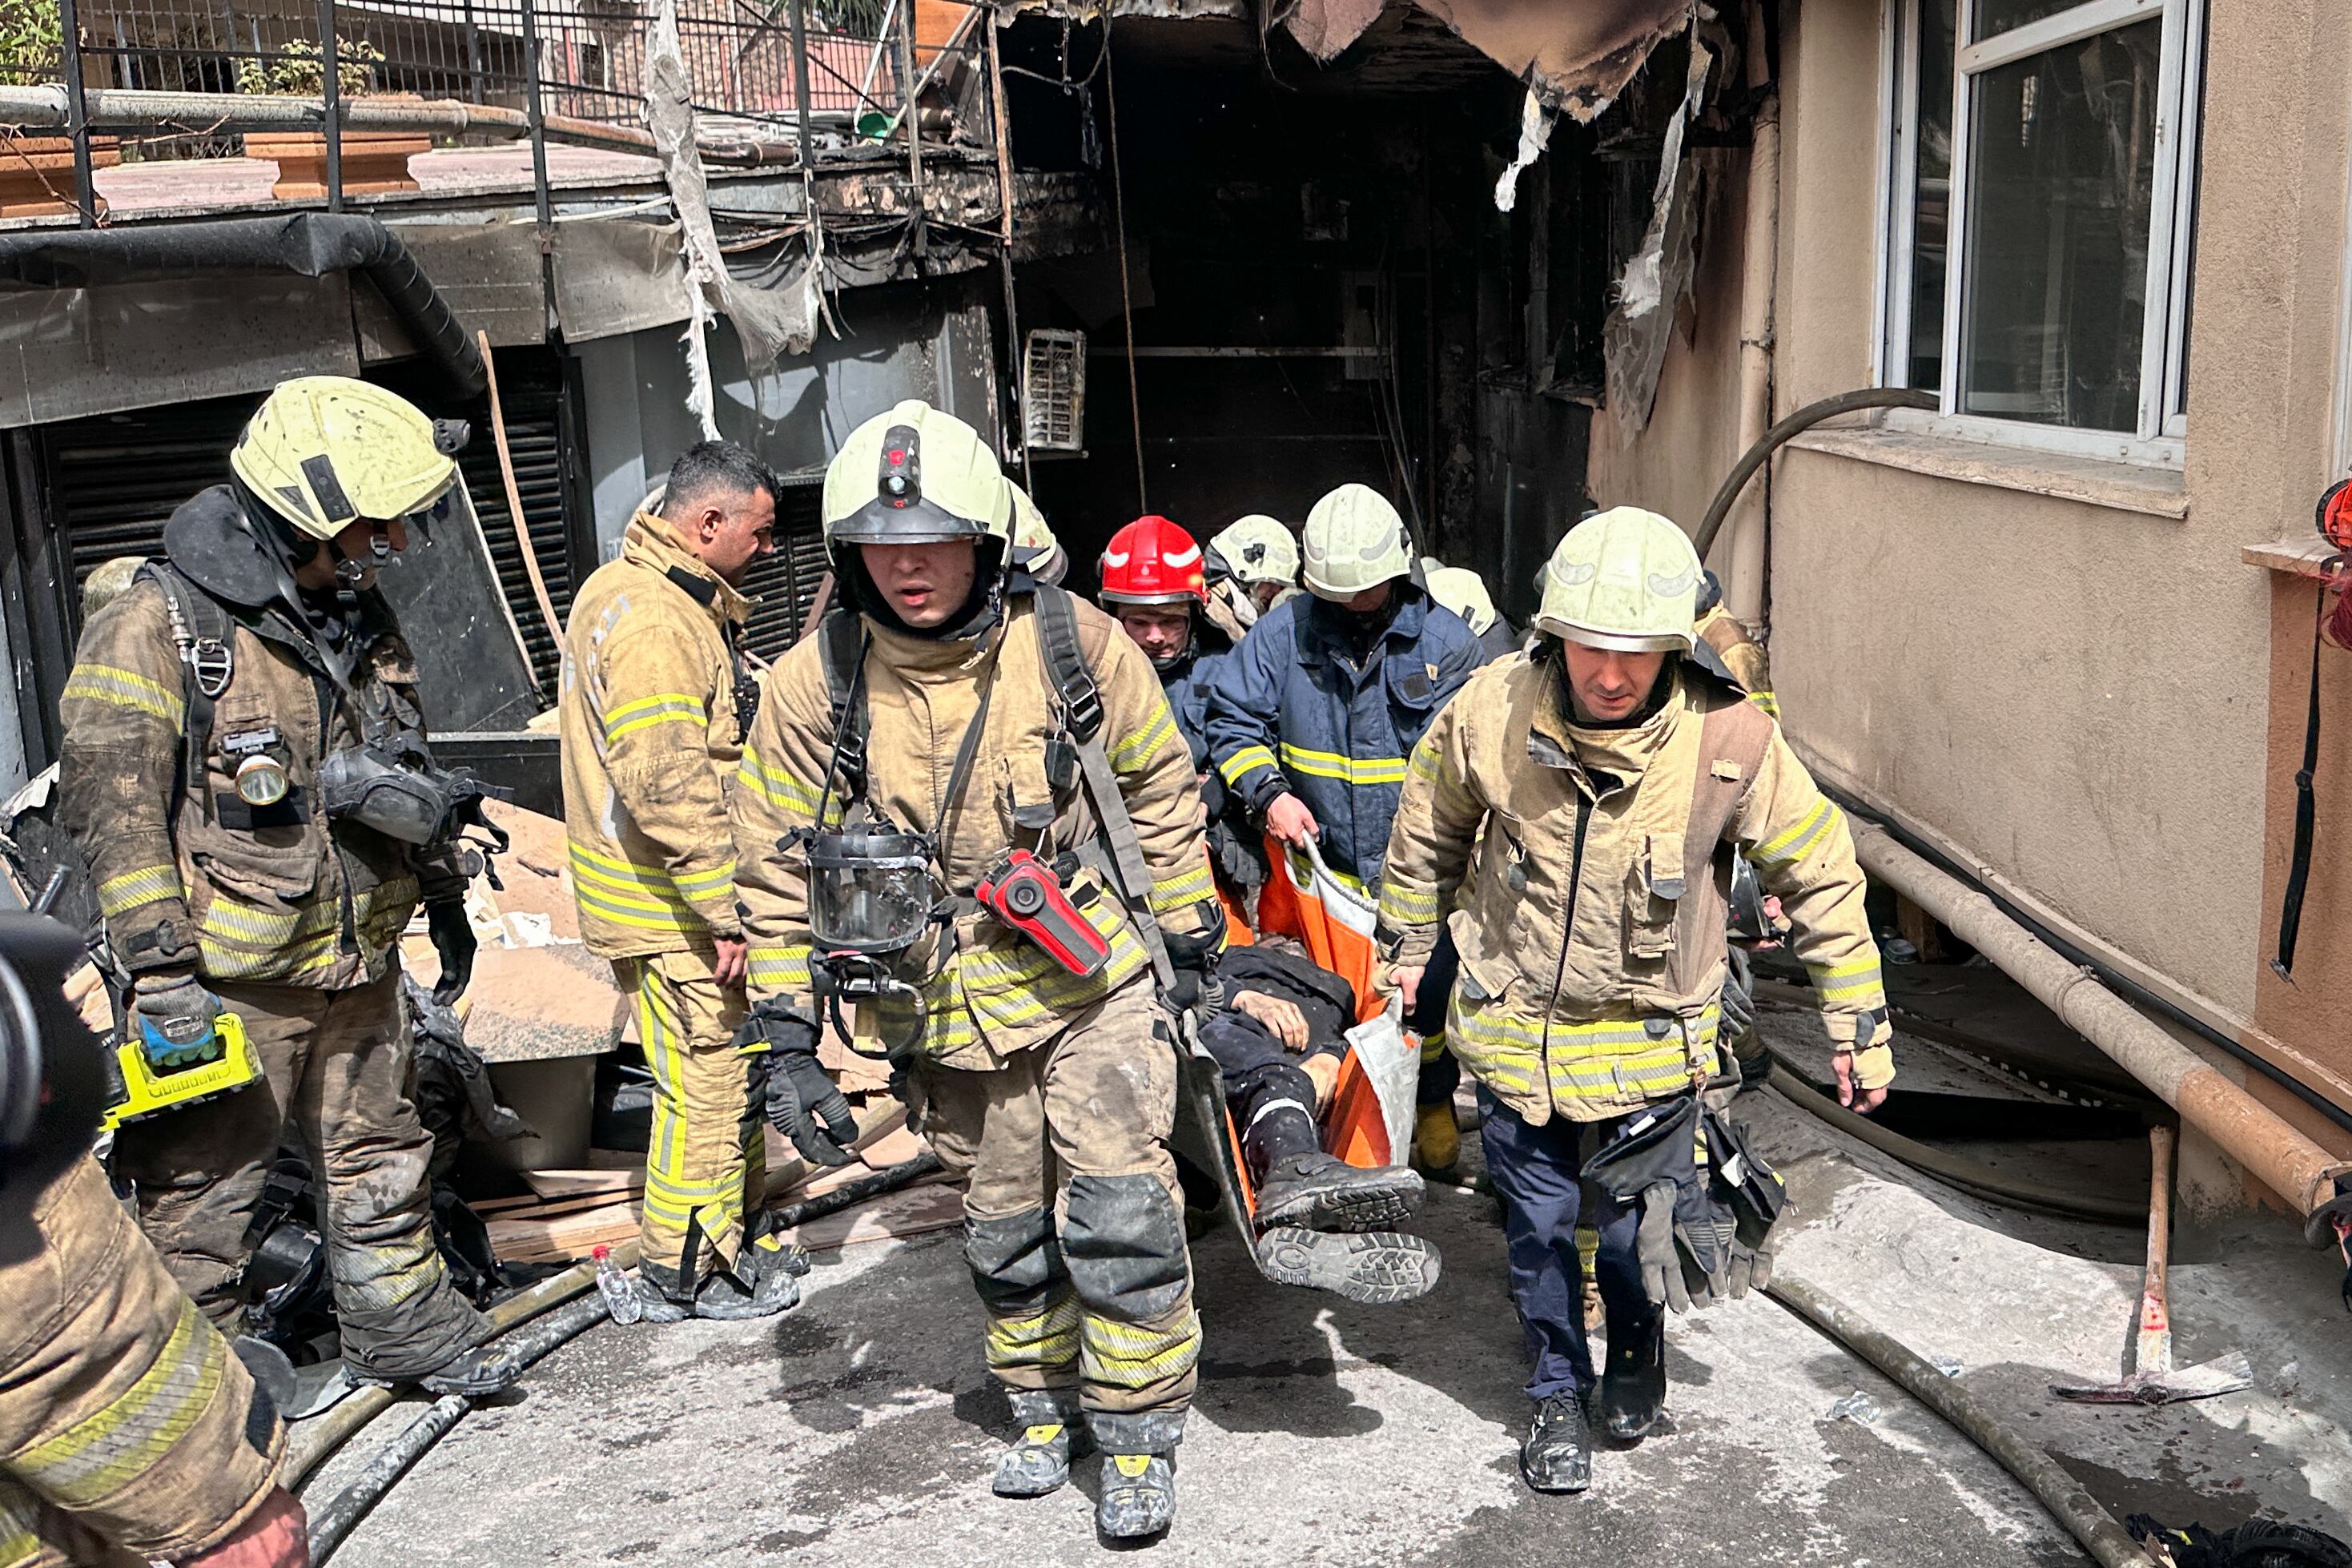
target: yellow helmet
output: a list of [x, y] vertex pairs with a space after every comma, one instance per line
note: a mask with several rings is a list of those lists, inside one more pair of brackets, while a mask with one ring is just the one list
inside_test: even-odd
[[1013, 514], [1012, 542], [1015, 563], [1025, 567], [1034, 580], [1059, 584], [1066, 574], [1069, 561], [1043, 514], [1024, 488], [1008, 478], [1003, 481], [1010, 494]]
[[1558, 544], [1541, 574], [1542, 595], [1536, 624], [1540, 631], [1590, 647], [1624, 651], [1692, 650], [1695, 641], [1696, 602], [1703, 567], [1690, 541], [1678, 526], [1661, 515], [1631, 507], [1619, 507], [1590, 517], [1574, 527]]
[[435, 421], [401, 396], [370, 384], [345, 377], [314, 376], [280, 383], [247, 422], [230, 455], [231, 468], [254, 497], [303, 536], [324, 542], [361, 519], [383, 521], [423, 515], [451, 489], [458, 475], [453, 455], [466, 444], [466, 426], [462, 421]]
[[918, 400], [908, 400], [862, 423], [845, 441], [826, 469], [822, 500], [823, 527], [828, 546], [936, 542], [957, 539], [991, 537], [1010, 544], [1014, 502], [993, 453], [970, 424]]
[[1234, 577], [1245, 585], [1272, 581], [1288, 587], [1297, 584], [1299, 563], [1298, 543], [1289, 529], [1277, 520], [1264, 514], [1250, 514], [1234, 521], [1210, 540], [1210, 547], [1230, 569]]
[[1309, 592], [1326, 600], [1343, 601], [1395, 579], [1410, 575], [1413, 566], [1402, 518], [1391, 502], [1367, 486], [1352, 483], [1341, 485], [1318, 500], [1309, 513], [1304, 531], [1303, 583]]

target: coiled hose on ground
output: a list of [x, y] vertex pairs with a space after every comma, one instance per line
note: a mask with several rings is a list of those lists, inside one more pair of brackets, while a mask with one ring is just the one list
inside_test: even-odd
[[[404, 1474], [472, 1409], [476, 1402], [467, 1395], [447, 1395], [435, 1401], [312, 1520], [309, 1540], [313, 1568], [320, 1568]], [[496, 1343], [520, 1367], [527, 1367], [609, 1315], [602, 1296], [574, 1300], [596, 1288], [596, 1266], [592, 1261], [552, 1277], [488, 1310]], [[295, 1489], [339, 1447], [394, 1403], [394, 1390], [368, 1387], [348, 1396], [290, 1447], [281, 1473], [281, 1483]], [[927, 1150], [914, 1158], [809, 1199], [770, 1211], [770, 1224], [778, 1228], [791, 1227], [911, 1184], [940, 1170], [938, 1156]], [[614, 1248], [609, 1260], [625, 1269], [636, 1262], [637, 1244]]]

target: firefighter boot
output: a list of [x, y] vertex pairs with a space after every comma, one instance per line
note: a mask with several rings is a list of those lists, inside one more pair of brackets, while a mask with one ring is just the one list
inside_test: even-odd
[[1068, 1479], [1074, 1445], [1082, 1433], [1072, 1426], [1077, 1411], [1075, 1391], [1053, 1390], [1014, 1390], [1010, 1394], [1013, 1415], [1024, 1426], [1021, 1436], [1000, 1456], [991, 1489], [999, 1497], [1024, 1499], [1042, 1497], [1060, 1489]]
[[[482, 1346], [462, 1351], [437, 1368], [412, 1379], [383, 1382], [387, 1387], [407, 1383], [436, 1395], [460, 1394], [478, 1400], [502, 1392], [515, 1382], [524, 1368], [519, 1359], [495, 1346]], [[362, 1378], [362, 1382], [376, 1382], [380, 1380]]]
[[1175, 1500], [1171, 1456], [1163, 1454], [1106, 1454], [1103, 1458], [1097, 1522], [1099, 1533], [1112, 1540], [1136, 1540], [1165, 1532], [1172, 1521]]
[[1521, 1448], [1519, 1463], [1523, 1479], [1533, 1490], [1549, 1493], [1575, 1493], [1588, 1489], [1591, 1481], [1591, 1441], [1580, 1397], [1572, 1391], [1550, 1395], [1538, 1405]]
[[1336, 1156], [1318, 1151], [1283, 1157], [1258, 1178], [1255, 1217], [1261, 1226], [1290, 1225], [1318, 1231], [1368, 1231], [1392, 1226], [1411, 1216], [1424, 1194], [1422, 1176], [1402, 1165], [1368, 1169], [1351, 1165]]
[[767, 1235], [747, 1242], [740, 1249], [734, 1268], [715, 1270], [695, 1294], [693, 1316], [719, 1321], [749, 1320], [775, 1315], [797, 1305], [801, 1295], [800, 1278], [810, 1270], [806, 1250]]
[[1609, 1328], [1606, 1363], [1600, 1384], [1597, 1412], [1608, 1436], [1621, 1442], [1637, 1442], [1650, 1432], [1662, 1414], [1668, 1386], [1664, 1361], [1664, 1313], [1657, 1313], [1642, 1324]]
[[1443, 1180], [1453, 1180], [1459, 1157], [1460, 1140], [1454, 1105], [1450, 1100], [1417, 1108], [1413, 1139], [1413, 1164], [1422, 1172]]
[[1370, 1304], [1389, 1304], [1419, 1299], [1433, 1289], [1441, 1275], [1442, 1255], [1427, 1238], [1407, 1233], [1385, 1232], [1328, 1233], [1279, 1226], [1263, 1232], [1256, 1246], [1260, 1273], [1274, 1282], [1330, 1291], [1350, 1300]]

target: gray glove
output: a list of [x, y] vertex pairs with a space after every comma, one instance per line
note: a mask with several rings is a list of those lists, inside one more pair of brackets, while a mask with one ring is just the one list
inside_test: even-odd
[[133, 1010], [138, 1034], [149, 1060], [159, 1068], [176, 1068], [204, 1060], [217, 1053], [215, 1021], [222, 1011], [219, 998], [203, 986], [193, 974], [143, 975], [136, 983]]

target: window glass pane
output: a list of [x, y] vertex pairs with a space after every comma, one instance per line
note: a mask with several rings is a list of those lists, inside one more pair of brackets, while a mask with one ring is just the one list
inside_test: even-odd
[[2073, 9], [2083, 4], [2084, 0], [1975, 0], [1973, 38], [1980, 43], [2008, 30]]
[[2162, 24], [2151, 19], [1982, 73], [1973, 79], [1969, 240], [1959, 406], [1966, 413], [2104, 430], [2137, 429]]
[[1920, 0], [1916, 104], [1913, 128], [1916, 159], [1912, 234], [1912, 263], [1907, 386], [1936, 391], [1941, 383], [1954, 69], [1953, 62], [1955, 0]]

